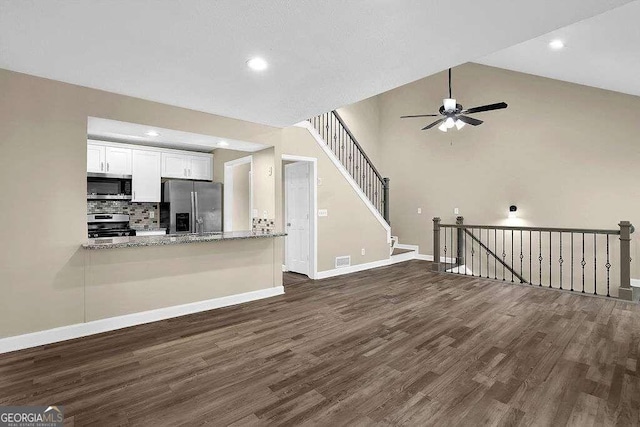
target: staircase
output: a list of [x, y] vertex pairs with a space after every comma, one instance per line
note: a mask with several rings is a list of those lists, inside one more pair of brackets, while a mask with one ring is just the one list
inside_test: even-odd
[[388, 224], [390, 223], [389, 214], [389, 178], [385, 178], [380, 174], [340, 116], [335, 110], [312, 118], [308, 120], [319, 134], [328, 147], [350, 175], [371, 203]]

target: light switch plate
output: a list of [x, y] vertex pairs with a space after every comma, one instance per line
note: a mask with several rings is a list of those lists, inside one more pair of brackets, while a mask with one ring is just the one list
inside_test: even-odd
[[155, 211], [151, 210], [153, 211], [149, 211], [149, 217], [150, 219], [154, 219], [155, 217]]
[[422, 213], [422, 209], [420, 208], [418, 208], [417, 211], [418, 214], [421, 214]]
[[364, 247], [363, 249], [362, 247], [361, 251], [361, 255], [365, 255], [366, 252]]
[[454, 208], [454, 213], [455, 215], [459, 215], [459, 208]]
[[318, 177], [317, 180], [317, 184], [318, 186], [322, 186], [322, 178]]
[[326, 217], [328, 216], [328, 212], [327, 209], [319, 209], [318, 212], [318, 216], [321, 217]]

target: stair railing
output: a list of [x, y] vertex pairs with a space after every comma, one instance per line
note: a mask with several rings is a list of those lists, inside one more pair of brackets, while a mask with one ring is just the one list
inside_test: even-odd
[[465, 225], [462, 217], [458, 217], [455, 224], [442, 224], [440, 218], [433, 218], [434, 227], [433, 244], [434, 258], [433, 271], [444, 272], [526, 284], [533, 286], [553, 288], [597, 295], [616, 296], [621, 299], [632, 300], [630, 269], [630, 240], [635, 227], [628, 221], [620, 221], [617, 229], [594, 229], [476, 225]]
[[389, 179], [381, 175], [345, 123], [336, 111], [331, 111], [309, 119], [311, 123], [337, 158], [352, 177], [369, 200], [383, 217], [387, 223], [390, 223], [389, 212]]

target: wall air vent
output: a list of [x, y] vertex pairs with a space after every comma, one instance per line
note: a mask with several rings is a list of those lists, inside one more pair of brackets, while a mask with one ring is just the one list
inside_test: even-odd
[[335, 257], [335, 267], [337, 268], [341, 268], [348, 267], [351, 265], [351, 261], [350, 256], [343, 256], [339, 257]]

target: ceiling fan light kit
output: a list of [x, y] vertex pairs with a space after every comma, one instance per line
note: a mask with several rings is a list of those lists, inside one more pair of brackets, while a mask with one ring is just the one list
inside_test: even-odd
[[443, 116], [443, 117], [428, 125], [422, 128], [422, 130], [427, 130], [437, 126], [439, 130], [446, 132], [454, 127], [460, 131], [466, 124], [477, 126], [483, 123], [483, 121], [467, 115], [483, 112], [507, 108], [507, 104], [503, 102], [486, 105], [467, 109], [463, 109], [462, 105], [457, 103], [456, 99], [452, 98], [451, 79], [451, 69], [448, 70], [449, 88], [449, 97], [443, 100], [443, 104], [439, 109], [439, 114], [428, 114], [401, 116], [401, 118], [409, 118], [434, 117]]

